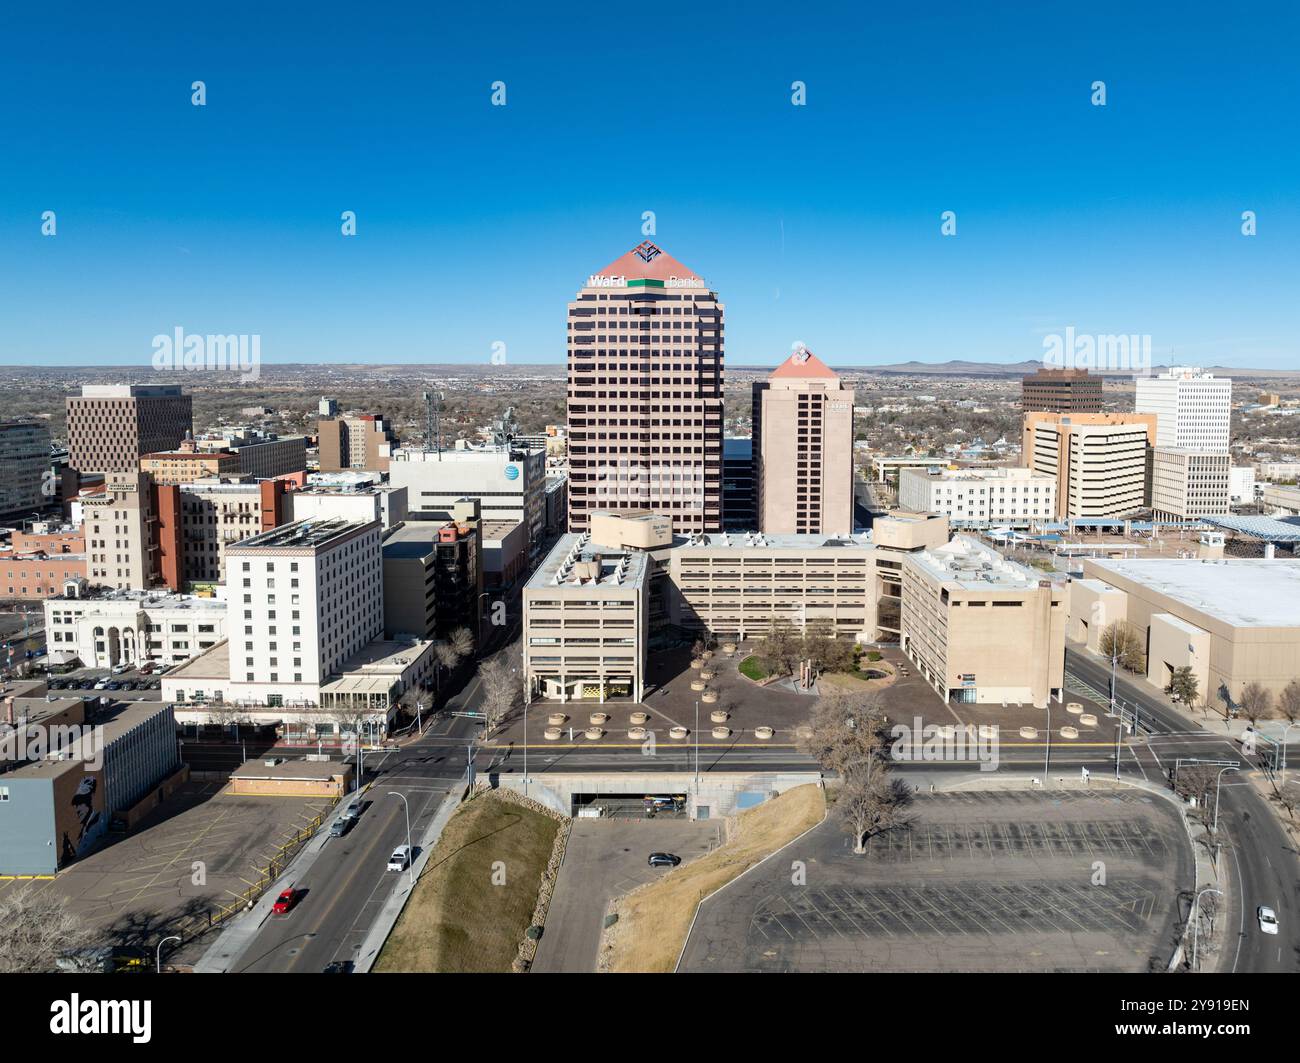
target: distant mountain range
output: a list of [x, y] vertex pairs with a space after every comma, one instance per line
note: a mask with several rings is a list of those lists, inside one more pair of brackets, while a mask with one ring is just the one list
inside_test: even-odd
[[[860, 373], [920, 377], [958, 376], [1003, 378], [1017, 377], [1034, 373], [1044, 365], [1041, 361], [1031, 360], [1009, 363], [978, 362], [966, 360], [950, 360], [942, 362], [926, 362], [911, 360], [906, 362], [881, 365], [832, 366], [838, 373]], [[1287, 378], [1300, 377], [1300, 367], [1294, 370], [1274, 369], [1258, 369], [1207, 365], [1204, 369], [1219, 375], [1241, 378]], [[1130, 377], [1131, 373], [1117, 371], [1098, 375], [1122, 379]], [[1157, 373], [1169, 367], [1164, 365], [1152, 366], [1152, 372]], [[728, 367], [728, 371], [734, 368], [748, 369], [757, 367]]]

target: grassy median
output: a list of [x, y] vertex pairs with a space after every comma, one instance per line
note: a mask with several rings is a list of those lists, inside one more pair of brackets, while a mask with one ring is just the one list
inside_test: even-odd
[[560, 823], [495, 793], [484, 793], [463, 805], [450, 819], [405, 908], [375, 964], [376, 972], [508, 972], [529, 926]]
[[797, 787], [739, 815], [728, 841], [713, 852], [627, 894], [615, 903], [619, 921], [607, 932], [602, 947], [601, 969], [618, 973], [671, 972], [675, 967], [699, 902], [825, 818], [826, 806], [822, 788], [813, 784]]

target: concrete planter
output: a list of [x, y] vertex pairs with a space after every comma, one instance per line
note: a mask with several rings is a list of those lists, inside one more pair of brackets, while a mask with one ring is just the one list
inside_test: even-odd
[[706, 689], [706, 683], [702, 680], [698, 679], [692, 681], [690, 685], [692, 691], [700, 692]]
[[565, 723], [568, 718], [566, 714], [560, 713], [553, 713], [548, 716], [547, 723], [553, 726], [559, 726]]
[[720, 710], [715, 710], [710, 715], [711, 722], [718, 724], [726, 723], [729, 715], [727, 712]]
[[548, 727], [544, 730], [543, 735], [544, 739], [550, 741], [555, 741], [560, 739], [562, 733], [560, 727]]
[[700, 679], [701, 679], [707, 682], [715, 678], [716, 672], [706, 669], [700, 672]]
[[978, 729], [978, 736], [983, 739], [995, 739], [998, 735], [998, 727], [995, 725], [981, 724]]
[[1084, 713], [1080, 715], [1079, 720], [1080, 725], [1088, 727], [1096, 727], [1098, 722], [1097, 718], [1095, 714]]
[[716, 739], [725, 739], [729, 737], [731, 733], [729, 728], [722, 726], [714, 726], [711, 731], [712, 737]]
[[629, 728], [628, 735], [629, 739], [637, 741], [644, 740], [647, 736], [647, 729], [643, 726], [633, 726]]
[[596, 740], [604, 736], [604, 732], [599, 726], [593, 726], [586, 729], [584, 733], [584, 738], [591, 740]]
[[704, 660], [697, 658], [692, 660], [690, 665], [692, 669], [698, 670], [702, 669], [704, 665]]
[[713, 651], [709, 650], [706, 650], [701, 653], [701, 658], [706, 661], [712, 658], [714, 655]]
[[1083, 710], [1083, 707], [1081, 703], [1068, 703], [1066, 707], [1068, 713], [1076, 715], [1082, 714]]
[[731, 656], [735, 654], [738, 648], [736, 643], [728, 642], [722, 644], [722, 650], [727, 656]]
[[647, 724], [650, 718], [649, 714], [643, 711], [636, 711], [631, 714], [631, 722], [635, 725], [642, 725]]
[[608, 714], [601, 712], [592, 712], [589, 717], [589, 722], [593, 725], [599, 726], [607, 723], [610, 718]]
[[675, 726], [669, 729], [669, 737], [676, 740], [681, 740], [686, 738], [688, 734], [688, 729], [682, 726]]
[[774, 735], [774, 729], [769, 726], [761, 726], [755, 729], [755, 737], [762, 740], [770, 740]]
[[1020, 737], [1028, 739], [1033, 739], [1038, 737], [1038, 730], [1034, 727], [1025, 726], [1019, 729], [1019, 733]]
[[701, 698], [702, 702], [709, 704], [716, 703], [718, 699], [718, 692], [711, 690], [706, 690], [702, 693]]
[[1060, 729], [1060, 737], [1063, 739], [1076, 739], [1080, 736], [1077, 728], [1070, 726], [1065, 726]]

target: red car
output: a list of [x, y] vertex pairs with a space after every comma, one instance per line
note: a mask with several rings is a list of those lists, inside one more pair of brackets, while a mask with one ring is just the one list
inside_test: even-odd
[[274, 914], [281, 915], [288, 913], [293, 907], [298, 899], [298, 893], [294, 888], [290, 887], [282, 891], [273, 906], [272, 910]]

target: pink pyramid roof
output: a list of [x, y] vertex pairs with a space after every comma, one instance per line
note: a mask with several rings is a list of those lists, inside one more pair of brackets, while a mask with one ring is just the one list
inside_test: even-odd
[[839, 379], [829, 367], [810, 351], [805, 348], [793, 353], [769, 375], [769, 379], [828, 378]]
[[667, 281], [670, 277], [703, 280], [690, 269], [649, 241], [645, 241], [604, 268], [596, 272], [593, 276], [622, 276], [631, 279], [648, 279]]

